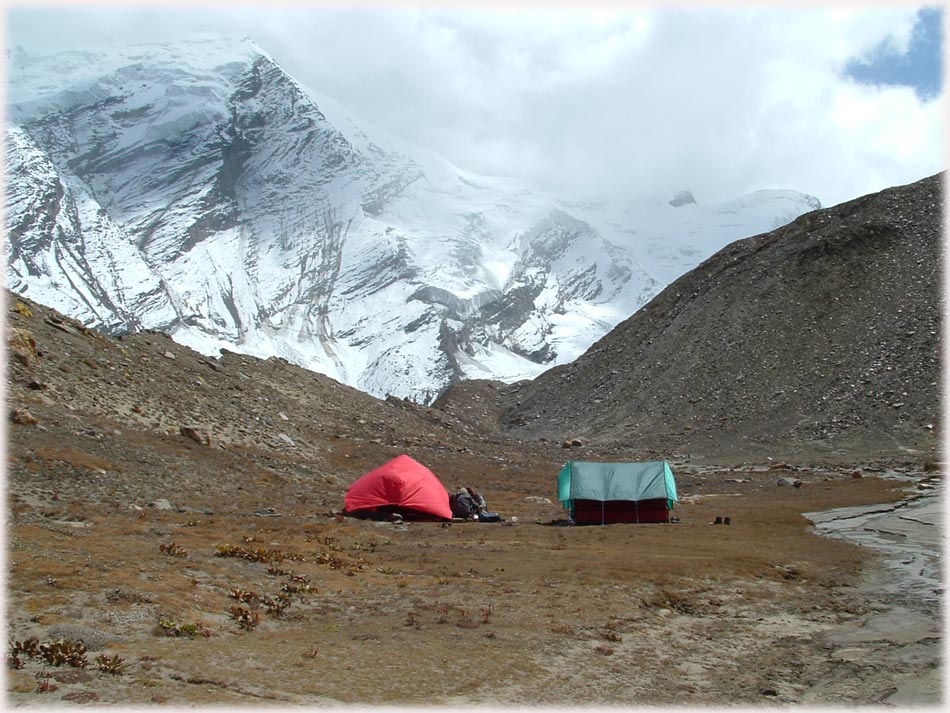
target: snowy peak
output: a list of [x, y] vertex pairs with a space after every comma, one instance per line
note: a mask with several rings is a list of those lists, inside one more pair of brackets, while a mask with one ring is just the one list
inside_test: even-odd
[[392, 136], [357, 118], [336, 102], [302, 86], [249, 39], [202, 37], [177, 43], [103, 47], [39, 58], [17, 51], [9, 72], [7, 153], [8, 282], [14, 290], [113, 333], [147, 328], [168, 331], [177, 340], [211, 355], [223, 348], [263, 357], [279, 356], [380, 396], [391, 394], [428, 402], [450, 383], [473, 376], [516, 381], [573, 359], [671, 281], [731, 241], [770, 229], [814, 208], [814, 199], [791, 191], [760, 192], [720, 206], [563, 203], [514, 179], [480, 176], [456, 167], [430, 150]]
[[191, 73], [225, 73], [228, 66], [246, 65], [258, 56], [270, 56], [249, 37], [240, 38], [209, 33], [199, 33], [171, 42], [130, 44], [122, 43], [99, 44], [93, 48], [69, 50], [49, 55], [31, 55], [20, 45], [7, 52], [15, 61], [16, 76], [11, 78], [19, 88], [49, 87], [49, 91], [63, 91], [117, 72], [146, 67], [156, 70], [178, 69]]

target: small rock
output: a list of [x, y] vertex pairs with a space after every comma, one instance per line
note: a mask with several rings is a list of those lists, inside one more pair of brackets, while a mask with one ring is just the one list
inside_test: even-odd
[[211, 428], [207, 426], [180, 426], [179, 431], [180, 435], [184, 436], [193, 440], [201, 445], [212, 447], [213, 443]]
[[171, 504], [166, 498], [161, 498], [154, 501], [148, 503], [148, 506], [160, 510], [172, 510], [173, 508]]
[[799, 479], [784, 477], [777, 480], [777, 485], [781, 487], [786, 486], [790, 486], [798, 488], [801, 487], [802, 483]]
[[28, 409], [24, 408], [14, 408], [9, 415], [9, 420], [13, 423], [21, 425], [33, 425], [37, 424], [37, 419], [32, 415]]
[[15, 304], [13, 310], [23, 316], [27, 318], [32, 318], [33, 314], [29, 307], [23, 302], [18, 300]]
[[542, 504], [551, 504], [552, 502], [549, 498], [541, 496], [528, 496], [524, 498], [526, 502]]
[[75, 336], [80, 336], [79, 332], [74, 329], [60, 320], [50, 317], [46, 321], [52, 326], [62, 332]]
[[7, 344], [10, 353], [27, 368], [31, 367], [37, 358], [38, 354], [35, 339], [31, 333], [27, 330], [19, 328], [7, 328]]
[[168, 359], [174, 360], [176, 358], [174, 354], [173, 353], [169, 351], [165, 351], [163, 354], [164, 357]]

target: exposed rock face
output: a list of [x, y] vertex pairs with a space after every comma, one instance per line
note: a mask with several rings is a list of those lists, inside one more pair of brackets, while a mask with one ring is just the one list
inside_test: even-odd
[[[574, 434], [594, 443], [616, 442], [667, 452], [671, 449], [738, 450], [755, 447], [824, 449], [830, 452], [882, 448], [928, 449], [934, 446], [931, 424], [938, 420], [940, 404], [940, 334], [941, 176], [936, 176], [805, 215], [781, 229], [732, 244], [668, 287], [650, 303], [606, 336], [574, 363], [548, 371], [534, 381], [498, 388], [504, 405], [503, 428], [515, 436], [559, 439]], [[439, 403], [455, 413], [451, 394]]]
[[680, 192], [669, 201], [669, 204], [674, 207], [679, 207], [683, 205], [694, 204], [696, 203], [695, 199], [690, 191], [686, 190]]

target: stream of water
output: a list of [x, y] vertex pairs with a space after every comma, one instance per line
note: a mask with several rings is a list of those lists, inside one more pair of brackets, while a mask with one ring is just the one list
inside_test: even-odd
[[[870, 696], [876, 702], [892, 705], [935, 705], [943, 701], [943, 557], [946, 540], [944, 526], [944, 486], [937, 480], [897, 503], [866, 507], [841, 508], [830, 511], [806, 514], [819, 533], [848, 540], [881, 553], [880, 565], [865, 574], [859, 589], [867, 599], [870, 612], [857, 622], [829, 632], [827, 636], [831, 649], [831, 659], [841, 664], [838, 673], [819, 683], [811, 693], [811, 701], [852, 699], [856, 702], [871, 702], [861, 696]], [[880, 686], [871, 694], [875, 675]]]

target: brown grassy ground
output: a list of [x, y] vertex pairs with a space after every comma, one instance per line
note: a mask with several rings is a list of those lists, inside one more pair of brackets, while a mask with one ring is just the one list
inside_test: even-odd
[[[231, 506], [209, 515], [62, 498], [37, 508], [20, 495], [12, 498], [16, 524], [8, 530], [8, 637], [50, 639], [49, 631], [92, 632], [90, 667], [82, 672], [27, 660], [24, 669], [7, 672], [11, 702], [185, 703], [274, 702], [559, 704], [571, 700], [617, 704], [794, 701], [825, 663], [813, 637], [822, 627], [850, 619], [861, 607], [834, 587], [852, 581], [869, 554], [862, 549], [811, 534], [801, 513], [838, 505], [880, 502], [895, 497], [892, 481], [817, 474], [800, 489], [775, 486], [775, 471], [744, 473], [751, 482], [722, 484], [736, 471], [708, 472], [702, 479], [714, 493], [684, 495], [677, 524], [563, 528], [547, 524], [561, 515], [557, 505], [526, 503], [525, 497], [552, 489], [526, 474], [503, 490], [484, 485], [491, 505], [517, 524], [377, 523], [316, 514], [293, 485], [260, 477], [280, 516], [253, 515], [261, 496], [236, 493]], [[266, 562], [221, 556], [221, 544], [288, 558]], [[275, 598], [282, 588], [297, 589], [282, 616], [269, 615], [260, 598]], [[95, 670], [94, 658], [103, 653], [120, 656], [126, 667], [120, 676]], [[198, 624], [209, 636], [160, 636], [162, 620], [167, 629]], [[259, 624], [246, 630], [228, 612], [236, 605], [258, 614]], [[84, 462], [92, 469], [108, 464], [61, 449], [42, 456]], [[732, 526], [710, 525], [716, 515], [730, 515]], [[241, 592], [259, 595], [257, 600], [238, 602]]]

